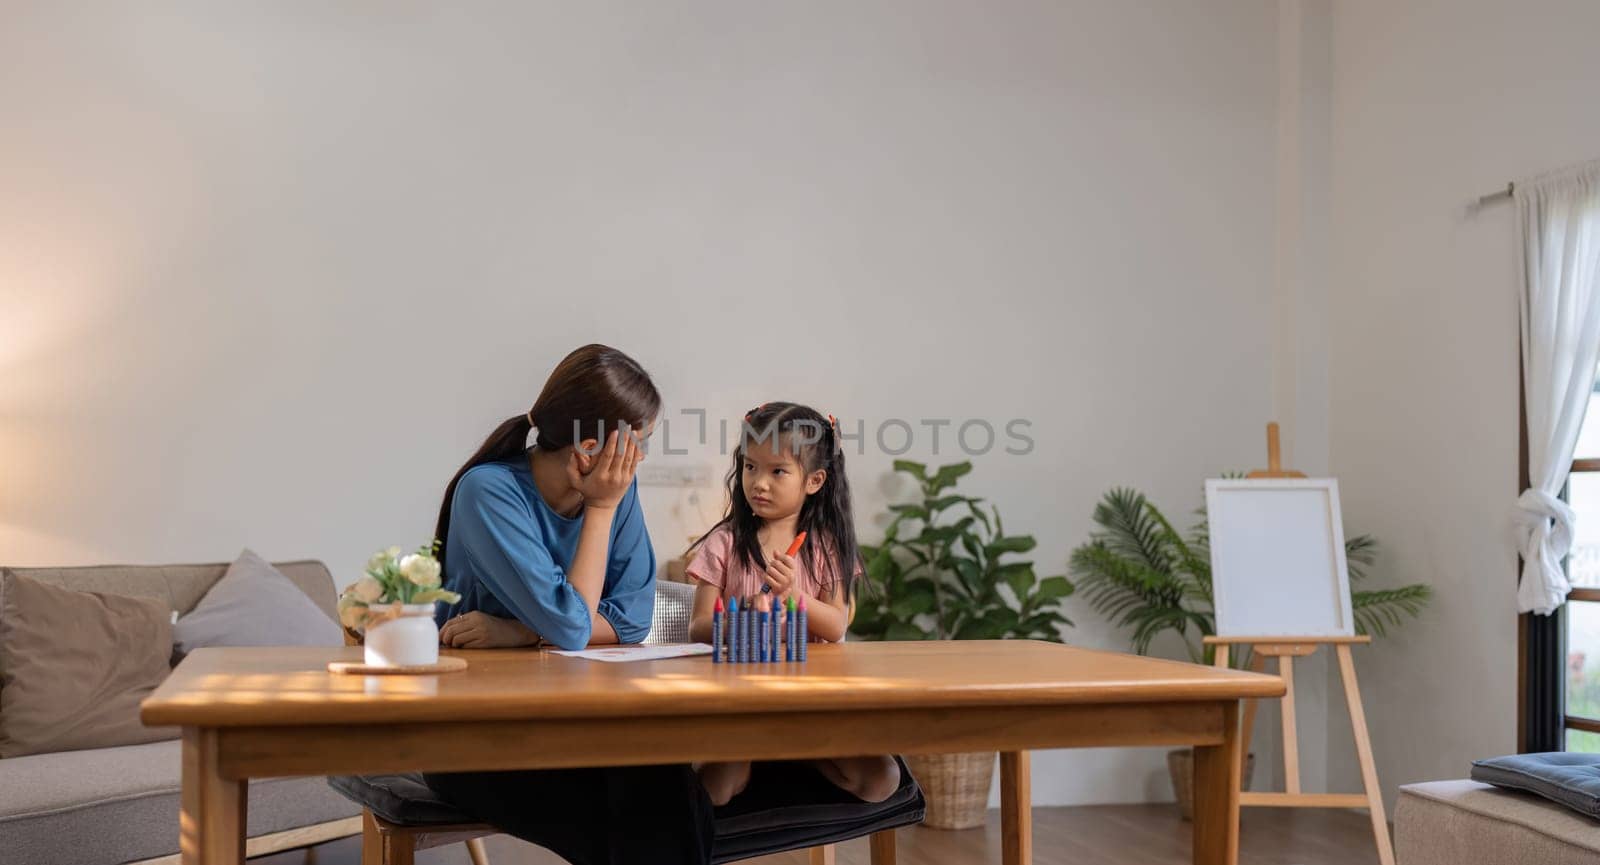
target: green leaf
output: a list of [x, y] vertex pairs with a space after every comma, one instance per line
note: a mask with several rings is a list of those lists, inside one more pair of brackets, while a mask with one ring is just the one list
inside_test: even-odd
[[898, 472], [904, 472], [912, 475], [919, 480], [927, 480], [927, 469], [925, 464], [908, 460], [895, 460], [893, 463], [893, 469]]
[[1423, 608], [1432, 596], [1432, 588], [1424, 584], [1413, 584], [1395, 589], [1358, 591], [1351, 592], [1352, 611], [1356, 620], [1357, 632], [1382, 637], [1387, 635], [1388, 628], [1401, 625], [1407, 617], [1414, 618], [1420, 617]]
[[929, 519], [929, 510], [921, 505], [915, 504], [898, 504], [889, 506], [889, 510], [903, 517], [916, 519], [925, 521]]
[[889, 625], [885, 633], [885, 639], [892, 641], [918, 641], [931, 639], [931, 635], [925, 631], [913, 625], [901, 622], [896, 622]]
[[1029, 551], [1036, 547], [1037, 543], [1032, 536], [1020, 535], [1021, 536], [999, 537], [987, 545], [986, 550], [992, 557], [1011, 552], [1019, 553]]
[[964, 517], [955, 524], [943, 526], [926, 526], [914, 542], [921, 544], [941, 544], [954, 542], [965, 534], [973, 519], [971, 516]]
[[978, 505], [984, 500], [977, 498], [969, 498], [966, 500], [970, 512], [981, 521], [986, 532], [993, 532], [993, 527], [990, 521], [990, 516], [981, 509]]
[[920, 587], [904, 592], [898, 597], [891, 599], [889, 609], [893, 616], [903, 620], [910, 620], [917, 615], [932, 612], [937, 604], [932, 589]]
[[933, 479], [948, 485], [953, 484], [960, 478], [970, 473], [974, 466], [969, 462], [960, 462], [939, 467]]
[[970, 619], [954, 630], [954, 638], [959, 640], [968, 639], [998, 639], [1003, 636], [1003, 632], [993, 624], [984, 619]]
[[411, 603], [418, 604], [442, 601], [453, 604], [460, 600], [460, 596], [456, 593], [442, 589], [433, 589], [420, 592], [411, 598]]
[[958, 577], [958, 581], [965, 587], [969, 595], [978, 595], [982, 582], [982, 573], [978, 562], [972, 559], [952, 556], [950, 560], [950, 565]]
[[1016, 598], [1020, 602], [1027, 597], [1037, 578], [1031, 562], [1017, 562], [1004, 564], [995, 569], [995, 577], [1006, 582], [1011, 588]]
[[1040, 580], [1037, 587], [1037, 596], [1043, 599], [1052, 600], [1068, 597], [1075, 592], [1075, 587], [1066, 576], [1056, 576]]
[[1351, 583], [1357, 583], [1365, 579], [1369, 568], [1375, 563], [1377, 543], [1376, 539], [1370, 535], [1363, 534], [1347, 538], [1345, 545], [1348, 571]]
[[[926, 504], [929, 512], [941, 511], [957, 504], [975, 501], [961, 495], [949, 495], [930, 500]], [[892, 511], [895, 506], [891, 506]]]
[[973, 560], [980, 561], [986, 558], [986, 557], [980, 545], [980, 540], [972, 534], [969, 533], [962, 536], [960, 540], [963, 547]]

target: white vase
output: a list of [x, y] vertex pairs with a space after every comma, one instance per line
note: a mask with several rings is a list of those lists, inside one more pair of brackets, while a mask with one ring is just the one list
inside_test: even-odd
[[[436, 603], [395, 605], [388, 609], [398, 608], [398, 615], [365, 629], [364, 644], [364, 660], [367, 665], [392, 667], [432, 665], [438, 663], [439, 631], [434, 616]], [[373, 607], [373, 613], [381, 608]]]

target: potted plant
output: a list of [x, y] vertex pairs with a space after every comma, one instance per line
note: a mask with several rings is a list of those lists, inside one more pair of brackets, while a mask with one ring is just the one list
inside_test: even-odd
[[337, 604], [341, 624], [352, 631], [363, 632], [364, 662], [372, 666], [429, 666], [438, 663], [439, 632], [434, 616], [437, 601], [456, 602], [460, 595], [441, 588], [441, 566], [435, 555], [436, 542], [405, 556], [398, 545], [375, 553], [368, 561], [365, 575], [344, 589]]
[[[1175, 632], [1182, 640], [1191, 661], [1210, 665], [1215, 652], [1201, 638], [1215, 634], [1208, 528], [1204, 513], [1185, 538], [1143, 494], [1131, 488], [1111, 489], [1096, 506], [1092, 518], [1100, 528], [1070, 554], [1070, 567], [1092, 608], [1106, 616], [1116, 625], [1132, 628], [1132, 649], [1147, 655], [1155, 638], [1165, 632]], [[1351, 606], [1358, 633], [1384, 636], [1389, 628], [1419, 615], [1431, 595], [1431, 587], [1421, 583], [1392, 589], [1358, 590], [1375, 558], [1377, 542], [1371, 535], [1349, 536], [1345, 543], [1351, 587]], [[1192, 818], [1192, 751], [1185, 749], [1169, 752], [1168, 765], [1183, 818]], [[1243, 668], [1248, 662], [1248, 653], [1242, 651], [1229, 659], [1232, 666]], [[1253, 754], [1246, 761], [1244, 780], [1248, 785]]]
[[[1064, 575], [1038, 579], [1031, 561], [1008, 558], [1032, 550], [1037, 544], [1031, 535], [1006, 535], [997, 509], [983, 500], [949, 491], [973, 468], [969, 462], [941, 466], [931, 472], [925, 464], [899, 459], [893, 467], [918, 483], [919, 501], [890, 506], [891, 517], [879, 546], [863, 546], [867, 590], [858, 603], [851, 629], [860, 638], [895, 640], [965, 639], [1060, 639], [1059, 626], [1071, 625], [1059, 605], [1075, 588]], [[908, 755], [905, 759], [923, 788], [928, 802], [926, 826], [954, 829], [983, 825], [996, 756], [993, 751], [972, 754]]]

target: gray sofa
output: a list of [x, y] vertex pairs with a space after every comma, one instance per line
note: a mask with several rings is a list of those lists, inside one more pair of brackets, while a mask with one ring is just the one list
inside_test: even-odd
[[[0, 760], [0, 862], [33, 865], [119, 865], [126, 862], [177, 862], [180, 764], [180, 742], [175, 740], [130, 746], [32, 755]], [[360, 808], [329, 788], [323, 777], [256, 780], [249, 786], [248, 854], [259, 855], [360, 833]], [[110, 566], [71, 568], [12, 568], [13, 573], [69, 589], [164, 599], [179, 614], [188, 612], [226, 571], [228, 564], [161, 566]], [[321, 562], [304, 561], [275, 564], [333, 618], [337, 594], [331, 574]]]
[[1462, 779], [1414, 784], [1402, 787], [1395, 814], [1396, 865], [1600, 865], [1600, 823], [1560, 805], [1535, 795]]

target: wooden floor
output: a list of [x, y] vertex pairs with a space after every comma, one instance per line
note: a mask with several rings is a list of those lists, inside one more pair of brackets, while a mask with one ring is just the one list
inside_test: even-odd
[[[1191, 824], [1179, 820], [1173, 805], [1114, 805], [1034, 809], [1034, 863], [1041, 865], [1189, 865]], [[1378, 862], [1365, 812], [1327, 810], [1247, 809], [1243, 814], [1240, 865], [1365, 865]], [[983, 829], [951, 832], [917, 827], [899, 830], [899, 865], [971, 865], [1000, 862], [999, 811], [989, 811], [989, 824]], [[359, 839], [350, 838], [322, 845], [305, 854], [297, 852], [249, 860], [258, 865], [359, 865]], [[546, 851], [503, 836], [489, 839], [491, 865], [557, 865], [562, 861]], [[419, 853], [416, 865], [468, 865], [469, 860], [462, 844]], [[865, 865], [870, 861], [865, 839], [839, 846], [838, 865]], [[748, 861], [757, 865], [807, 865], [806, 855], [797, 852]]]

